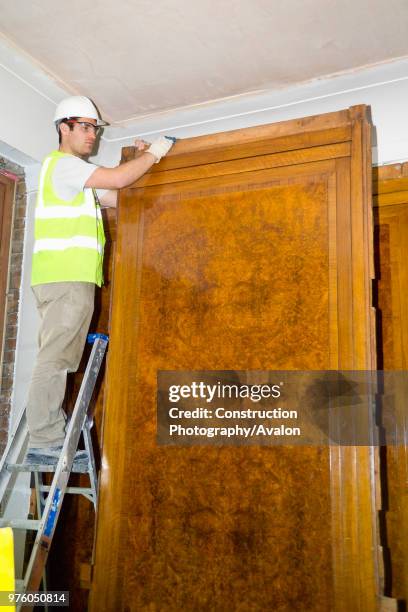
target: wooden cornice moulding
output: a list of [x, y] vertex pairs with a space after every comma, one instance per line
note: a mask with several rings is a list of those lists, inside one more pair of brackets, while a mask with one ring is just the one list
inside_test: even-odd
[[[294, 151], [327, 145], [351, 142], [352, 138], [352, 128], [356, 121], [366, 121], [371, 125], [370, 108], [365, 105], [358, 105], [346, 110], [259, 126], [241, 129], [178, 140], [166, 157], [152, 167], [149, 172], [132, 186], [137, 187], [149, 184], [149, 177], [172, 169], [183, 168], [205, 164], [210, 153], [212, 163], [257, 156]], [[141, 154], [134, 147], [124, 147], [122, 151], [122, 162], [131, 160]]]
[[398, 204], [404, 204], [408, 203], [408, 162], [395, 164], [373, 168], [373, 203], [375, 207], [391, 206]]
[[399, 163], [386, 165], [373, 168], [373, 177], [376, 182], [385, 180], [405, 178], [408, 177], [408, 162]]

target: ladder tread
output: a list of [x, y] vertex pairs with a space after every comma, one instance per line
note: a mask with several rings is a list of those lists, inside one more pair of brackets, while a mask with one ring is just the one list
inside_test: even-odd
[[34, 519], [6, 519], [2, 518], [4, 519], [0, 519], [0, 527], [10, 527], [14, 529], [32, 530], [37, 531], [39, 528], [41, 521]]
[[[53, 464], [40, 464], [25, 462], [23, 463], [14, 463], [7, 464], [7, 470], [11, 472], [55, 472], [57, 467], [57, 463]], [[73, 473], [89, 473], [89, 464], [87, 463], [79, 464], [81, 463], [76, 464], [74, 463], [70, 472]]]

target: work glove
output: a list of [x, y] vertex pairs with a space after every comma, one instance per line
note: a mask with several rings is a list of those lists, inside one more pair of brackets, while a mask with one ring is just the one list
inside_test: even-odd
[[157, 158], [155, 163], [158, 163], [162, 157], [166, 155], [173, 145], [174, 144], [173, 140], [165, 137], [161, 136], [153, 142], [150, 146], [146, 151], [146, 152], [150, 153]]

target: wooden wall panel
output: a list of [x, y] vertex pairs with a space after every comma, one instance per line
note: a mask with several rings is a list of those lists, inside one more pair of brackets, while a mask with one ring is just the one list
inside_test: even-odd
[[[140, 360], [148, 364], [154, 374], [166, 363], [173, 363], [179, 369], [257, 369], [267, 368], [318, 369], [329, 360], [327, 316], [328, 306], [327, 274], [328, 264], [327, 244], [328, 236], [327, 217], [328, 177], [311, 176], [298, 182], [291, 180], [265, 181], [256, 188], [249, 184], [251, 173], [245, 173], [243, 186], [237, 180], [234, 188], [220, 189], [209, 195], [202, 189], [198, 197], [176, 195], [163, 201], [144, 197], [139, 202], [145, 209], [143, 221], [143, 258], [140, 286], [141, 311], [138, 318], [144, 330], [140, 332]], [[313, 311], [313, 325], [304, 325]], [[131, 203], [124, 199], [122, 207], [131, 209]]]
[[370, 308], [371, 246], [369, 129], [364, 106], [348, 111], [180, 142], [160, 165], [121, 195], [105, 407], [105, 429], [95, 572], [90, 610], [365, 610], [379, 609], [379, 578], [377, 553], [375, 455], [370, 448], [163, 448], [156, 445], [156, 369], [368, 369], [375, 363], [372, 312]]
[[[130, 522], [135, 512], [140, 516], [141, 532], [132, 534], [132, 554], [124, 556], [123, 572], [134, 587], [126, 604], [141, 610], [146, 598], [166, 610], [195, 609], [215, 604], [219, 609], [267, 608], [287, 609], [302, 600], [306, 606], [325, 611], [329, 605], [331, 568], [328, 454], [327, 449], [245, 449], [156, 449], [155, 388], [157, 369], [319, 369], [328, 360], [327, 221], [328, 177], [315, 177], [288, 184], [286, 180], [245, 191], [252, 177], [245, 175], [245, 184], [211, 194], [212, 215], [208, 219], [209, 197], [202, 189], [199, 197], [177, 196], [158, 202], [143, 197], [143, 263], [140, 270], [139, 310], [133, 301], [127, 325], [138, 324], [139, 346], [134, 348], [128, 368], [130, 402], [140, 410], [126, 416], [128, 436], [140, 467], [128, 472], [128, 488], [140, 502], [136, 508], [129, 504], [127, 518]], [[132, 194], [121, 203], [130, 214], [123, 222], [131, 228]], [[169, 586], [180, 576], [176, 596]], [[245, 587], [248, 568], [253, 574]], [[301, 548], [295, 545], [297, 538], [303, 542]], [[287, 278], [300, 280], [288, 285]], [[269, 582], [274, 588], [262, 589]], [[278, 576], [285, 574], [284, 584]]]
[[[385, 370], [408, 370], [408, 168], [408, 164], [398, 165], [375, 169], [374, 193], [376, 230], [376, 258], [378, 285], [378, 317], [377, 328], [379, 340], [379, 367]], [[383, 448], [384, 510], [386, 543], [387, 549], [387, 591], [394, 597], [408, 603], [408, 452], [407, 445]], [[406, 397], [401, 397], [395, 402], [396, 420], [400, 440], [408, 440], [408, 417]]]

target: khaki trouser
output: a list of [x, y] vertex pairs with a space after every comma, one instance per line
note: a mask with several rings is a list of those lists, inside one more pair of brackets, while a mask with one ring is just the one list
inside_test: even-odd
[[85, 282], [62, 282], [36, 285], [33, 290], [41, 320], [39, 334], [39, 350], [34, 368], [29, 391], [26, 412], [30, 438], [29, 446], [38, 448], [62, 445], [65, 435], [65, 416], [62, 409], [62, 405], [65, 393], [67, 373], [76, 371], [79, 366], [93, 312], [95, 284]]

